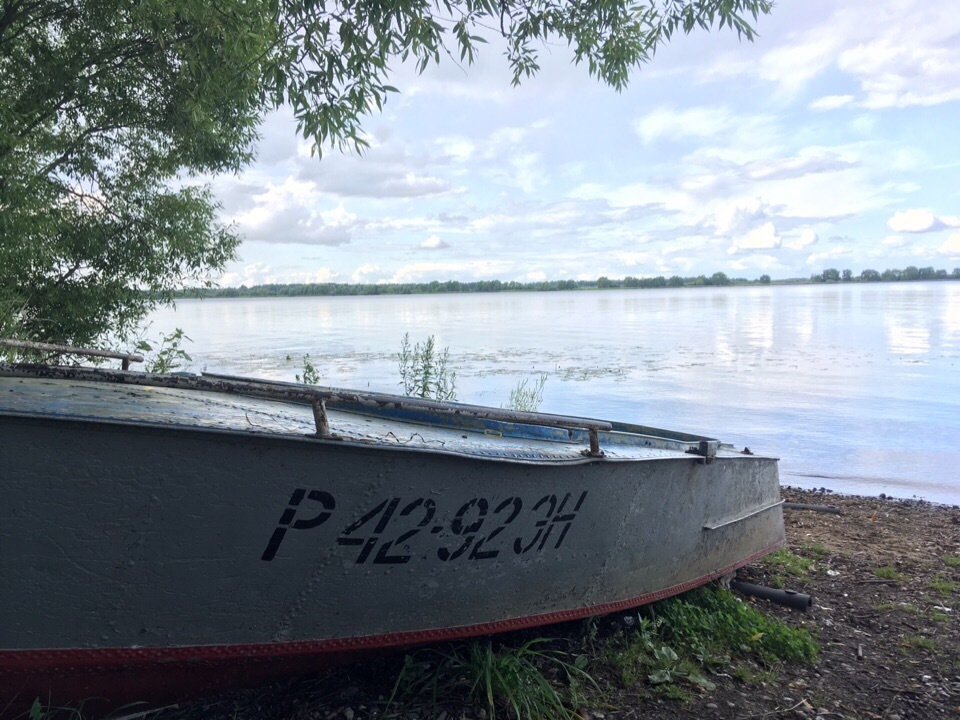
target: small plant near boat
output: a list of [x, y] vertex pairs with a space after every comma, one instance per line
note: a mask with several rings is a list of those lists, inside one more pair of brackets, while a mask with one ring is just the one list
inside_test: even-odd
[[804, 543], [800, 548], [801, 554], [811, 557], [815, 560], [819, 561], [823, 561], [832, 554], [831, 551], [820, 543]]
[[734, 655], [753, 654], [768, 666], [780, 662], [815, 663], [820, 649], [808, 631], [788, 626], [780, 620], [768, 617], [730, 591], [719, 587], [707, 586], [673, 599], [653, 604], [648, 611], [663, 620], [663, 637], [675, 648], [703, 658], [721, 658]]
[[[494, 720], [499, 712], [520, 720], [575, 720], [579, 716], [568, 708], [582, 704], [586, 687], [597, 688], [596, 682], [584, 669], [585, 662], [578, 658], [571, 662], [560, 652], [540, 648], [548, 640], [542, 639], [529, 640], [518, 647], [503, 645], [495, 646], [493, 640], [481, 640], [455, 644], [445, 649], [428, 649], [408, 654], [394, 686], [390, 704], [397, 700], [408, 702], [415, 699], [433, 704], [460, 704], [467, 701], [485, 705], [489, 717]], [[563, 676], [566, 688], [559, 688], [548, 676]]]
[[537, 412], [543, 401], [543, 390], [548, 377], [545, 373], [541, 373], [539, 377], [531, 383], [525, 378], [519, 381], [516, 387], [511, 390], [506, 408], [514, 411]]
[[440, 401], [456, 401], [456, 372], [449, 367], [449, 347], [439, 351], [436, 346], [435, 336], [431, 335], [422, 343], [418, 342], [411, 347], [409, 333], [405, 333], [402, 340], [401, 349], [398, 355], [398, 364], [404, 395]]
[[[738, 658], [753, 657], [769, 669], [783, 662], [815, 662], [819, 653], [819, 646], [806, 630], [791, 628], [779, 620], [767, 617], [729, 591], [718, 587], [707, 587], [639, 609], [629, 630], [609, 638], [606, 645], [599, 653], [600, 662], [615, 673], [620, 683], [628, 688], [642, 681], [662, 696], [666, 686], [682, 685], [691, 689], [711, 691], [715, 686], [708, 675], [720, 669], [728, 672]], [[738, 677], [746, 681], [755, 674], [745, 669]]]
[[[39, 698], [35, 698], [29, 710], [14, 717], [29, 720], [85, 720], [85, 716], [83, 710], [84, 702], [78, 703], [76, 707], [68, 706], [57, 706], [50, 704], [44, 704]], [[5, 717], [4, 709], [0, 707], [0, 717]]]
[[312, 362], [309, 354], [304, 354], [302, 358], [303, 366], [302, 374], [295, 374], [295, 381], [302, 384], [313, 385], [318, 384], [321, 378], [320, 372]]
[[814, 561], [796, 554], [785, 548], [781, 548], [758, 562], [772, 571], [770, 585], [776, 588], [783, 588], [787, 583], [787, 576], [792, 576], [801, 581], [809, 581], [809, 575], [817, 569]]
[[880, 579], [889, 580], [897, 582], [901, 582], [904, 580], [904, 576], [894, 568], [889, 566], [884, 566], [874, 570], [874, 575]]
[[181, 347], [184, 341], [192, 342], [192, 338], [187, 337], [181, 328], [177, 328], [172, 333], [162, 335], [159, 345], [155, 346], [145, 339], [140, 339], [136, 345], [136, 349], [141, 352], [154, 354], [145, 358], [144, 369], [147, 373], [162, 374], [176, 371], [187, 363], [192, 362], [192, 357]]

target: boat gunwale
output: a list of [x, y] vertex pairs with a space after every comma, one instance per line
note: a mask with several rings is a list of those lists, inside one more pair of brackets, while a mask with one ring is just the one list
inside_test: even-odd
[[[435, 418], [415, 417], [406, 421], [421, 424], [432, 424], [444, 428], [459, 427], [455, 421], [477, 424], [481, 428], [485, 422], [516, 426], [550, 428], [566, 431], [566, 442], [589, 444], [581, 454], [590, 459], [604, 458], [600, 445], [601, 431], [609, 443], [644, 446], [659, 450], [687, 453], [708, 461], [713, 459], [722, 445], [718, 440], [705, 437], [618, 422], [536, 412], [519, 411], [381, 393], [212, 374], [157, 374], [112, 369], [0, 362], [0, 376], [44, 380], [70, 380], [113, 384], [160, 387], [189, 391], [223, 393], [312, 406], [317, 431], [314, 437], [328, 440], [349, 441], [332, 433], [329, 426], [326, 403], [347, 412], [383, 416], [386, 411], [436, 414]], [[631, 443], [616, 442], [618, 438], [636, 440]]]

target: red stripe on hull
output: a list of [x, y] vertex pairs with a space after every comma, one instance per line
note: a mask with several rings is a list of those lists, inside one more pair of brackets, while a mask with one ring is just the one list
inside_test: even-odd
[[360, 660], [382, 651], [545, 625], [616, 612], [653, 602], [699, 587], [785, 545], [782, 540], [734, 564], [685, 583], [616, 602], [472, 625], [324, 640], [227, 645], [127, 648], [0, 650], [0, 710], [14, 697], [19, 705], [29, 705], [35, 698], [56, 703], [86, 701], [85, 708], [89, 710], [91, 699], [104, 699], [106, 708], [143, 700], [151, 704], [169, 702], [260, 682], [285, 675], [308, 673], [338, 664]]

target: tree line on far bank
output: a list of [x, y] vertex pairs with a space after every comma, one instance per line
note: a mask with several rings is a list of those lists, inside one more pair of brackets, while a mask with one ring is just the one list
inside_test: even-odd
[[855, 276], [852, 271], [829, 268], [806, 279], [798, 278], [775, 280], [765, 273], [755, 280], [739, 277], [730, 278], [723, 272], [688, 277], [674, 276], [637, 277], [627, 276], [621, 279], [613, 279], [603, 276], [593, 280], [559, 280], [526, 282], [491, 280], [465, 282], [454, 280], [419, 283], [273, 283], [233, 288], [197, 288], [178, 292], [177, 298], [271, 297], [434, 294], [445, 293], [535, 292], [553, 291], [626, 288], [647, 289], [675, 287], [718, 287], [748, 285], [861, 282], [886, 282], [928, 280], [960, 280], [960, 268], [956, 268], [950, 273], [942, 269], [909, 267], [902, 269], [889, 269], [881, 272], [867, 268]]

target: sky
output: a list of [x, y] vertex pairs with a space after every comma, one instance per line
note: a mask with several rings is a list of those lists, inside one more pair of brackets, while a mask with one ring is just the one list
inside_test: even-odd
[[760, 35], [752, 44], [725, 30], [678, 35], [618, 93], [590, 77], [561, 43], [543, 48], [540, 74], [516, 88], [494, 37], [474, 65], [463, 68], [449, 61], [420, 75], [400, 64], [389, 81], [402, 91], [363, 122], [371, 147], [362, 156], [326, 149], [318, 161], [285, 110], [265, 119], [257, 161], [240, 175], [215, 178], [212, 184], [223, 217], [245, 240], [219, 283], [223, 287], [278, 282], [393, 283], [491, 279], [528, 281], [712, 274], [720, 270], [732, 277], [807, 277], [826, 268], [883, 270], [911, 265], [951, 269], [960, 265], [960, 3], [952, 0], [782, 0], [755, 24]]

